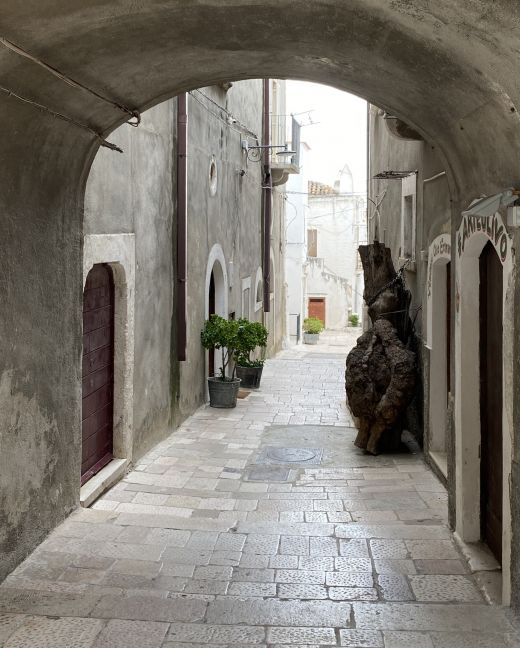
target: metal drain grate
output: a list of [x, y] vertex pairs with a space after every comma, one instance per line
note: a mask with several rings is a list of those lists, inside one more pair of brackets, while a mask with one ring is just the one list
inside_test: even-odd
[[258, 464], [290, 464], [317, 465], [321, 463], [323, 452], [323, 448], [305, 448], [285, 447], [267, 446], [262, 450], [255, 463]]

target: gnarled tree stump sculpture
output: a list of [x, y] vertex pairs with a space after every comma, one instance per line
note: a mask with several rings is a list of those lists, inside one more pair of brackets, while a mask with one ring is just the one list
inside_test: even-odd
[[382, 435], [393, 430], [400, 420], [414, 393], [416, 375], [415, 354], [407, 349], [399, 339], [395, 330], [390, 322], [384, 319], [375, 321], [374, 327], [359, 338], [356, 346], [348, 356], [345, 375], [348, 404], [354, 416], [358, 419], [359, 431], [355, 442], [356, 446], [373, 454], [378, 454]]
[[393, 441], [393, 450], [400, 440], [403, 416], [413, 397], [417, 380], [416, 355], [407, 348], [413, 334], [413, 328], [409, 314], [411, 295], [404, 285], [402, 270], [398, 273], [394, 269], [390, 250], [382, 244], [376, 242], [370, 245], [360, 247], [359, 251], [365, 274], [365, 287], [364, 298], [373, 327], [358, 339], [357, 345], [350, 353], [347, 359], [345, 376], [347, 397], [347, 403], [356, 419], [359, 431], [355, 445], [373, 454], [377, 454], [386, 441]]

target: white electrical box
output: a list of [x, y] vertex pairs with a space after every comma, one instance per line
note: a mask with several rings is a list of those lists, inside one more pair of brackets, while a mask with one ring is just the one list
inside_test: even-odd
[[520, 227], [520, 206], [512, 206], [507, 208], [507, 225], [510, 227]]

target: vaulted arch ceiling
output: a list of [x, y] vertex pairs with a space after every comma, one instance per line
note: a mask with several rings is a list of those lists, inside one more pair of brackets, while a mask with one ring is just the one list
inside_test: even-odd
[[[16, 0], [4, 0], [0, 17], [0, 35], [92, 89], [126, 106], [142, 109], [187, 89], [225, 80], [269, 76], [312, 80], [357, 93], [405, 120], [439, 148], [451, 175], [453, 188], [464, 195], [480, 194], [483, 190], [515, 184], [519, 159], [514, 143], [520, 124], [516, 106], [520, 104], [520, 89], [517, 72], [520, 55], [520, 15], [515, 0], [376, 0], [85, 0], [37, 0], [21, 3]], [[105, 133], [121, 123], [125, 115], [102, 101], [57, 79], [32, 61], [0, 46], [0, 85]], [[5, 125], [22, 133], [29, 129], [35, 157], [75, 155], [78, 160], [92, 147], [92, 136], [0, 93], [0, 111]]]

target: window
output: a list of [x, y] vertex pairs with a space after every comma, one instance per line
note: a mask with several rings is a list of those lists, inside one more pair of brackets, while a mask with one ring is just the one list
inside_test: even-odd
[[247, 277], [249, 278], [242, 279], [242, 317], [250, 320], [250, 306], [251, 296], [250, 298], [251, 290], [251, 277]]
[[307, 229], [307, 257], [317, 257], [317, 229]]
[[417, 176], [415, 174], [402, 179], [402, 200], [401, 223], [401, 244], [400, 259], [415, 262], [416, 228], [416, 198]]

